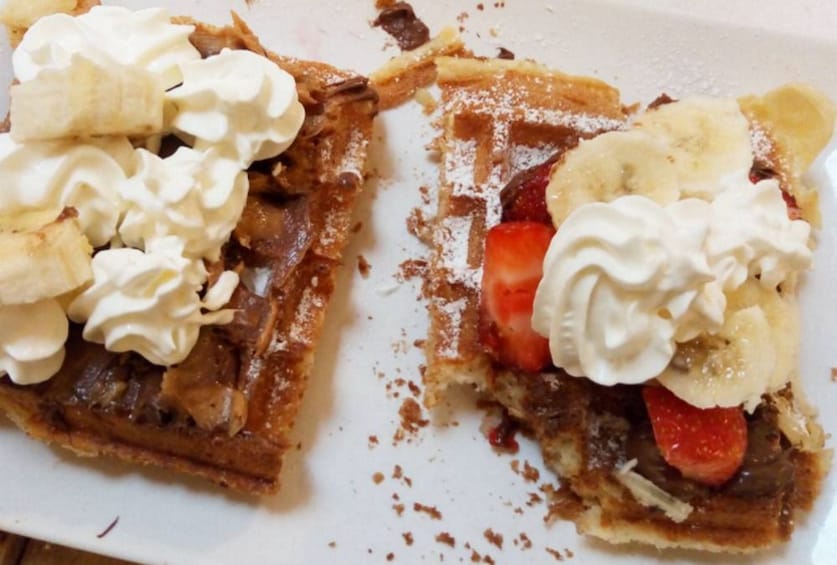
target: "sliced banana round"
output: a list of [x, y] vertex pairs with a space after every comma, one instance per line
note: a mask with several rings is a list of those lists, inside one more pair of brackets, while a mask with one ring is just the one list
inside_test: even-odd
[[74, 216], [61, 214], [53, 209], [0, 217], [0, 305], [28, 304], [67, 293], [92, 280], [92, 270], [91, 266], [92, 248]]
[[697, 197], [711, 200], [720, 189], [718, 185], [721, 178], [733, 174], [747, 174], [753, 164], [753, 153], [750, 140], [749, 124], [735, 99], [702, 97], [694, 97], [656, 107], [635, 119], [634, 127], [658, 137], [669, 149], [671, 159], [677, 171], [684, 197]]
[[775, 355], [772, 348], [773, 339], [767, 316], [759, 306], [750, 306], [739, 310], [727, 312], [725, 323], [717, 335], [703, 335], [693, 340], [680, 344], [670, 365], [657, 379], [677, 396], [690, 404], [699, 408], [743, 406], [749, 410], [754, 409], [760, 401], [762, 394], [767, 390], [775, 368]]
[[739, 102], [744, 111], [769, 127], [772, 133], [778, 137], [791, 154], [796, 158], [799, 171], [805, 171], [829, 141], [833, 134], [837, 109], [824, 93], [808, 85], [802, 84], [786, 84], [761, 96], [749, 96], [741, 98]]
[[615, 131], [602, 134], [590, 140], [582, 140], [577, 147], [567, 153], [553, 168], [551, 178], [546, 190], [547, 205], [555, 227], [559, 226], [570, 213], [582, 205], [594, 202], [608, 202], [625, 195], [643, 195], [664, 206], [677, 201], [680, 195], [675, 168], [669, 160], [667, 149], [659, 140], [642, 131]]

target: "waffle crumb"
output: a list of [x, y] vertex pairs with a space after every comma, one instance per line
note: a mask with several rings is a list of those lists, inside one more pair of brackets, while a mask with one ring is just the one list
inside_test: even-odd
[[363, 255], [358, 255], [357, 260], [358, 270], [364, 279], [368, 278], [371, 270], [371, 265]]
[[331, 541], [328, 543], [328, 547], [333, 548], [337, 547], [336, 546], [336, 542], [335, 541]]
[[564, 556], [558, 550], [548, 547], [544, 549], [548, 553], [553, 556], [554, 559], [558, 561], [562, 561], [564, 560]]
[[372, 479], [375, 484], [380, 484], [384, 481], [385, 477], [384, 477], [383, 473], [377, 472], [372, 475]]
[[394, 504], [392, 507], [396, 513], [399, 517], [402, 516], [405, 509], [405, 505], [400, 503], [398, 504]]
[[832, 367], [831, 370], [831, 379], [833, 382], [837, 382], [837, 367]]
[[395, 556], [394, 553], [391, 552], [386, 555], [386, 560], [389, 561], [393, 561]]
[[414, 542], [414, 538], [412, 532], [406, 532], [401, 534], [407, 546], [412, 546]]
[[501, 534], [494, 532], [491, 528], [487, 528], [483, 533], [483, 534], [487, 541], [498, 548], [498, 549], [502, 549], [503, 543], [503, 537]]
[[537, 468], [530, 465], [528, 461], [524, 461], [524, 467], [522, 475], [525, 480], [529, 482], [537, 482], [540, 477], [540, 473]]
[[526, 533], [520, 533], [518, 537], [521, 543], [523, 550], [531, 549], [533, 545], [531, 540]]
[[413, 504], [413, 508], [414, 512], [419, 513], [424, 513], [428, 515], [432, 519], [437, 520], [441, 520], [443, 516], [441, 512], [434, 506], [423, 505], [423, 504], [417, 502]]
[[422, 418], [422, 408], [414, 398], [408, 398], [403, 401], [398, 413], [401, 418], [401, 429], [408, 433], [413, 434], [417, 433], [419, 429], [425, 427], [429, 424], [429, 420]]
[[435, 536], [435, 540], [439, 543], [445, 544], [455, 549], [456, 542], [454, 537], [447, 532], [441, 532]]
[[422, 110], [425, 115], [430, 115], [435, 111], [438, 105], [437, 102], [427, 88], [418, 88], [414, 95], [414, 100], [422, 106]]

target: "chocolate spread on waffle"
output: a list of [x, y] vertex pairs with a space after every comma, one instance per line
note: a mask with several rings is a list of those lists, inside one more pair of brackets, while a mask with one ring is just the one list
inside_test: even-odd
[[[208, 265], [210, 285], [223, 270], [236, 270], [242, 278], [227, 307], [237, 311], [229, 325], [204, 327], [190, 356], [182, 363], [166, 370], [133, 353], [113, 353], [81, 339], [81, 326], [71, 325], [65, 364], [57, 375], [45, 383], [30, 387], [17, 387], [7, 379], [0, 380], [0, 405], [30, 434], [88, 454], [106, 453], [137, 462], [153, 464], [201, 475], [217, 483], [250, 492], [276, 491], [282, 456], [289, 445], [288, 436], [301, 401], [328, 300], [334, 288], [334, 276], [351, 224], [352, 207], [363, 180], [363, 169], [372, 120], [377, 111], [377, 95], [364, 78], [321, 64], [280, 57], [266, 51], [243, 22], [233, 13], [233, 26], [219, 28], [176, 17], [179, 22], [197, 25], [190, 39], [204, 58], [225, 49], [246, 49], [267, 56], [296, 78], [298, 95], [306, 110], [305, 122], [293, 145], [279, 157], [255, 163], [248, 171], [251, 189], [242, 216], [218, 262]], [[173, 136], [164, 140], [163, 154], [173, 152], [180, 143]]]

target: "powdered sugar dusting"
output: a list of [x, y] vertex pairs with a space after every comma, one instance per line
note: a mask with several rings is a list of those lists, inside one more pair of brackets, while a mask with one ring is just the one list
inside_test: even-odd
[[439, 261], [439, 267], [446, 271], [448, 281], [454, 283], [460, 283], [470, 288], [479, 289], [481, 277], [481, 268], [472, 268], [469, 263], [469, 247], [472, 224], [472, 218], [451, 216], [443, 219], [434, 235], [436, 239], [436, 244], [440, 250]]
[[473, 139], [452, 139], [445, 157], [445, 178], [454, 196], [475, 196], [476, 187], [474, 181], [474, 165], [476, 158], [477, 141]]
[[309, 346], [313, 346], [311, 337], [306, 330], [312, 327], [311, 321], [317, 313], [323, 309], [325, 305], [323, 298], [315, 289], [309, 286], [304, 290], [297, 309], [297, 314], [288, 332], [288, 337], [291, 342], [300, 343]]
[[456, 359], [459, 355], [459, 329], [462, 323], [462, 315], [467, 303], [466, 299], [462, 298], [455, 301], [447, 302], [440, 300], [435, 300], [434, 303], [437, 309], [445, 319], [446, 323], [442, 324], [440, 335], [441, 342], [440, 346], [437, 350], [437, 354], [444, 359]]
[[511, 149], [510, 160], [510, 167], [512, 171], [512, 175], [539, 165], [544, 162], [557, 152], [559, 146], [551, 144], [544, 144], [535, 147], [524, 145], [516, 145]]
[[750, 131], [750, 137], [752, 150], [756, 161], [760, 161], [765, 162], [770, 160], [770, 157], [773, 151], [773, 146], [772, 142], [764, 130], [759, 126], [755, 124], [751, 124]]

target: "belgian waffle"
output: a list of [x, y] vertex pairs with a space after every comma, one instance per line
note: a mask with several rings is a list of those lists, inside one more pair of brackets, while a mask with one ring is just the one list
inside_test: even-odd
[[[540, 375], [518, 373], [496, 366], [479, 341], [481, 268], [486, 231], [501, 221], [500, 191], [514, 176], [575, 146], [579, 140], [621, 127], [629, 115], [616, 89], [594, 79], [568, 76], [529, 62], [440, 58], [436, 61], [442, 101], [437, 148], [441, 155], [441, 177], [427, 286], [431, 327], [426, 345], [425, 402], [430, 406], [438, 403], [450, 385], [468, 384], [501, 405], [539, 441], [546, 464], [560, 476], [562, 486], [553, 502], [556, 514], [574, 520], [579, 531], [615, 543], [634, 542], [711, 551], [749, 552], [789, 538], [797, 511], [810, 509], [829, 464], [831, 453], [822, 449], [823, 435], [805, 404], [796, 383], [767, 399], [749, 420], [750, 447], [738, 477], [720, 489], [705, 488], [671, 474], [658, 454], [638, 386], [606, 387], [553, 370]], [[806, 219], [817, 221], [816, 196], [802, 184], [786, 150], [751, 116], [751, 129], [757, 141], [756, 165], [774, 171], [783, 189], [795, 196]], [[642, 505], [621, 479], [629, 453], [646, 452], [640, 473], [678, 499], [688, 501], [692, 509], [686, 520], [676, 521], [659, 509]], [[797, 425], [805, 440], [792, 445], [778, 430], [790, 417]]]
[[234, 14], [231, 27], [214, 27], [179, 18], [197, 26], [190, 39], [205, 58], [226, 48], [250, 50], [265, 55], [295, 77], [300, 100], [306, 108], [306, 121], [292, 148], [274, 160], [256, 163], [249, 169], [250, 191], [244, 213], [219, 263], [208, 266], [211, 274], [234, 268], [243, 278], [228, 307], [236, 309], [235, 319], [227, 326], [205, 327], [190, 358], [168, 372], [134, 354], [115, 354], [81, 339], [80, 327], [72, 327], [65, 364], [57, 375], [44, 384], [28, 387], [14, 386], [7, 377], [0, 379], [0, 407], [31, 436], [91, 456], [105, 455], [199, 475], [223, 486], [254, 493], [266, 493], [278, 490], [281, 464], [306, 385], [342, 251], [348, 236], [354, 201], [362, 186], [367, 150], [378, 100], [365, 78], [318, 63], [282, 57], [266, 51], [245, 24]]

